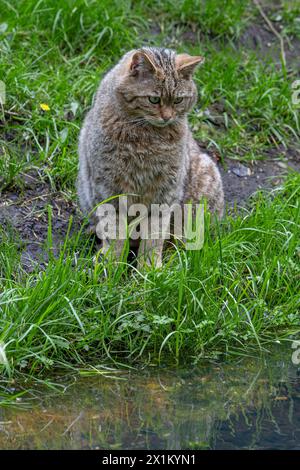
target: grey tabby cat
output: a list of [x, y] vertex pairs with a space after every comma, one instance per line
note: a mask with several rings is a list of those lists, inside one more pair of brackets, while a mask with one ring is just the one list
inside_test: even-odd
[[[216, 166], [208, 156], [201, 152], [188, 126], [187, 115], [197, 100], [197, 91], [192, 75], [196, 67], [203, 62], [203, 57], [177, 53], [170, 49], [145, 47], [125, 54], [120, 61], [103, 79], [98, 90], [93, 107], [86, 116], [80, 135], [79, 144], [79, 152], [80, 160], [78, 182], [78, 191], [81, 208], [88, 215], [100, 202], [115, 195], [130, 194], [128, 204], [139, 202], [150, 208], [151, 204], [166, 204], [170, 206], [174, 203], [198, 202], [202, 197], [206, 198], [210, 210], [220, 216], [223, 212], [224, 200], [221, 177]], [[139, 248], [139, 260], [161, 266], [164, 239], [141, 240]], [[92, 224], [103, 244], [102, 250], [105, 254], [113, 243], [104, 235], [104, 227], [94, 211]], [[114, 256], [119, 256], [122, 251], [124, 240], [116, 240], [113, 244]]]

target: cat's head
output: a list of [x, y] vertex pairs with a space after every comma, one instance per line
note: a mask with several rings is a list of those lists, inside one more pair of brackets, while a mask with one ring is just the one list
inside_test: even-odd
[[200, 56], [191, 56], [187, 54], [177, 54], [172, 50], [160, 48], [143, 48], [126, 54], [121, 64], [116, 91], [120, 105], [133, 122], [147, 123], [159, 127], [174, 124], [184, 117], [196, 102], [197, 96], [197, 90], [192, 77], [195, 68], [205, 60]]

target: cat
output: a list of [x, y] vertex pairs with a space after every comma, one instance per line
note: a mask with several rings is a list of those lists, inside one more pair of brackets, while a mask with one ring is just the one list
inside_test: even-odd
[[[151, 204], [165, 204], [170, 207], [173, 203], [198, 202], [203, 196], [207, 201], [208, 209], [219, 217], [223, 215], [224, 199], [221, 176], [215, 164], [206, 153], [202, 153], [193, 137], [188, 125], [187, 116], [197, 99], [197, 89], [193, 79], [193, 74], [197, 66], [204, 62], [203, 57], [177, 53], [171, 49], [151, 47], [145, 47], [127, 52], [117, 64], [103, 78], [96, 95], [93, 106], [86, 117], [79, 136], [79, 171], [77, 185], [80, 205], [84, 213], [88, 214], [101, 202], [116, 195], [129, 194], [130, 203], [141, 202], [151, 209]], [[160, 239], [141, 240], [138, 255], [142, 262], [161, 267], [164, 239], [163, 235]], [[108, 238], [100, 219], [94, 210], [91, 223], [103, 244], [102, 252], [106, 254], [110, 247], [118, 258], [122, 252], [124, 240], [113, 241]], [[116, 199], [111, 199], [111, 203], [116, 205]]]

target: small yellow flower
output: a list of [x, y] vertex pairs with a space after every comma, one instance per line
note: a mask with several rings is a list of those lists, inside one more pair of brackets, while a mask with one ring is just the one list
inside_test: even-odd
[[40, 108], [44, 111], [50, 111], [50, 108], [48, 104], [44, 103], [40, 103]]

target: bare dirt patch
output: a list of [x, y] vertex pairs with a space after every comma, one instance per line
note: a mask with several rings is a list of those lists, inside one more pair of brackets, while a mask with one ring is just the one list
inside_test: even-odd
[[[264, 160], [257, 160], [250, 162], [240, 162], [228, 159], [225, 162], [225, 166], [219, 166], [222, 176], [225, 194], [225, 199], [229, 208], [235, 204], [238, 206], [244, 206], [252, 195], [259, 190], [264, 189], [271, 189], [281, 184], [285, 176], [291, 171], [296, 171], [300, 172], [300, 151], [290, 149], [286, 151], [273, 149], [269, 151]], [[281, 159], [278, 155], [282, 155]]]
[[48, 208], [51, 208], [52, 215], [51, 219], [52, 229], [52, 248], [54, 256], [57, 254], [61, 245], [64, 241], [67, 233], [71, 216], [75, 218], [72, 227], [73, 232], [79, 225], [80, 216], [77, 214], [76, 201], [67, 200], [63, 193], [53, 191], [49, 184], [40, 181], [34, 173], [24, 174], [24, 188], [20, 189], [10, 189], [6, 191], [1, 195], [0, 206], [0, 224], [5, 231], [13, 230], [13, 233], [17, 234], [22, 252], [21, 261], [24, 268], [29, 271], [33, 269], [35, 262], [39, 264], [41, 268], [47, 263], [48, 259], [47, 249], [45, 247], [48, 237], [49, 217]]
[[[280, 54], [280, 44], [278, 39], [273, 32], [269, 30], [268, 26], [259, 20], [256, 24], [253, 23], [248, 26], [242, 34], [237, 42], [237, 46], [249, 50], [254, 51], [259, 59], [265, 61], [269, 59], [275, 61], [281, 67]], [[297, 38], [290, 38], [284, 41], [285, 47], [285, 55], [288, 66], [299, 68], [299, 60], [300, 40]], [[280, 25], [275, 24], [274, 26], [279, 33], [281, 32]]]

